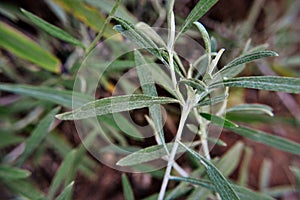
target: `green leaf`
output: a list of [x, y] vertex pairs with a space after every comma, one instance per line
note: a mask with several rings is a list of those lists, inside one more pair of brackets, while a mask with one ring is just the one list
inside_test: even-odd
[[21, 142], [25, 139], [19, 136], [14, 135], [10, 133], [8, 133], [2, 132], [0, 135], [0, 149], [2, 149], [10, 145], [16, 144]]
[[200, 0], [190, 13], [181, 27], [179, 32], [177, 36], [177, 37], [182, 33], [186, 32], [193, 24], [196, 21], [204, 15], [218, 0]]
[[194, 26], [195, 24], [196, 26], [200, 32], [202, 36], [205, 46], [206, 51], [208, 58], [208, 62], [210, 65], [211, 55], [211, 44], [209, 35], [207, 31], [204, 26], [200, 23], [198, 22], [194, 22]]
[[33, 131], [31, 134], [31, 135], [25, 142], [25, 149], [24, 151], [20, 157], [17, 162], [18, 165], [22, 165], [23, 163], [30, 155], [41, 143], [42, 141], [46, 136], [47, 135], [51, 124], [54, 120], [55, 115], [59, 112], [60, 108], [55, 108], [42, 119], [37, 126]]
[[[259, 200], [274, 200], [273, 198], [261, 193], [256, 192], [251, 190], [247, 188], [232, 184], [231, 184], [233, 189], [235, 190], [239, 198], [243, 200], [254, 200], [252, 199]], [[186, 177], [188, 178], [182, 177], [176, 177], [172, 176], [170, 179], [170, 180], [187, 182], [195, 185], [199, 185], [200, 186], [208, 189], [214, 192], [218, 192], [217, 191], [216, 187], [209, 181], [207, 180], [202, 180]]]
[[49, 101], [56, 104], [61, 105], [68, 108], [72, 108], [72, 100], [74, 105], [74, 107], [79, 107], [91, 100], [93, 99], [89, 96], [71, 91], [66, 90], [62, 90], [51, 88], [40, 86], [34, 86], [15, 84], [0, 84], [0, 90], [11, 92], [22, 95], [31, 97], [42, 100]]
[[178, 141], [186, 150], [203, 164], [207, 171], [208, 176], [215, 188], [216, 192], [218, 192], [222, 199], [225, 200], [238, 200], [240, 199], [237, 195], [232, 186], [227, 180], [211, 162], [207, 160], [199, 154], [193, 150], [189, 148], [179, 141]]
[[116, 17], [113, 18], [120, 24], [115, 26], [114, 25], [114, 29], [119, 32], [125, 37], [129, 39], [133, 42], [134, 42], [140, 47], [144, 48], [160, 60], [162, 60], [162, 57], [159, 49], [155, 43], [148, 37], [140, 31], [134, 27], [134, 25], [127, 21], [123, 19]]
[[74, 183], [74, 181], [73, 181], [66, 187], [65, 187], [61, 194], [55, 199], [57, 200], [69, 200], [71, 199], [72, 191]]
[[227, 113], [234, 112], [252, 113], [253, 114], [269, 114], [267, 115], [272, 116], [274, 115], [272, 111], [273, 109], [270, 107], [266, 105], [260, 104], [242, 104], [230, 108], [226, 110]]
[[56, 173], [53, 179], [49, 189], [48, 196], [49, 199], [53, 199], [53, 196], [54, 198], [56, 192], [60, 185], [65, 185], [69, 184], [67, 181], [68, 177], [73, 175], [69, 173], [73, 171], [72, 168], [74, 168], [73, 164], [74, 164], [78, 150], [79, 149], [73, 149], [73, 150], [69, 152], [63, 161]]
[[275, 52], [271, 51], [258, 51], [260, 52], [256, 52], [244, 55], [235, 59], [223, 67], [218, 73], [213, 76], [216, 77], [219, 75], [223, 76], [221, 77], [231, 78], [237, 75], [236, 71], [239, 71], [240, 65], [245, 64], [250, 62], [261, 58], [274, 56], [278, 56], [279, 55]]
[[206, 119], [214, 123], [215, 124], [221, 125], [222, 123], [224, 126], [225, 127], [229, 127], [234, 128], [239, 126], [233, 122], [230, 121], [224, 118], [213, 115], [206, 113], [200, 113], [201, 116]]
[[1, 179], [1, 182], [5, 184], [10, 190], [14, 192], [14, 194], [18, 194], [22, 196], [28, 198], [26, 199], [31, 199], [46, 200], [45, 196], [42, 192], [38, 190], [36, 185], [35, 185], [29, 181], [21, 180], [19, 179], [17, 180]]
[[90, 102], [77, 109], [70, 112], [63, 113], [56, 116], [58, 119], [65, 120], [73, 120], [82, 119], [99, 115], [103, 115], [125, 111], [142, 108], [151, 106], [156, 104], [177, 103], [178, 100], [166, 97], [154, 97], [143, 95], [126, 95], [122, 96], [117, 96], [105, 98], [98, 100]]
[[49, 34], [63, 41], [70, 43], [74, 45], [81, 46], [79, 47], [85, 48], [85, 47], [80, 41], [76, 39], [72, 36], [66, 32], [59, 28], [47, 22], [35, 15], [23, 9], [20, 10], [36, 25], [41, 29], [48, 33]]
[[30, 172], [26, 170], [21, 169], [9, 166], [1, 165], [0, 166], [0, 179], [9, 179], [11, 180], [22, 179], [26, 178], [30, 176], [31, 172]]
[[125, 200], [134, 200], [134, 196], [132, 188], [128, 179], [126, 175], [124, 174], [122, 174], [122, 181], [123, 189]]
[[296, 188], [299, 194], [300, 190], [300, 168], [295, 166], [291, 166], [290, 168], [293, 173], [295, 177], [296, 184]]
[[[154, 80], [153, 80], [151, 72], [148, 68], [147, 63], [143, 57], [138, 50], [136, 50], [134, 56], [135, 54], [135, 59], [137, 68], [137, 72], [140, 83], [141, 86], [144, 94], [150, 96], [158, 97], [158, 94], [156, 89]], [[167, 147], [165, 141], [162, 122], [162, 115], [160, 107], [160, 105], [154, 105], [149, 107], [149, 111], [150, 117], [151, 117], [155, 127], [155, 131], [158, 133], [160, 140], [161, 143], [167, 151]]]
[[210, 89], [214, 88], [223, 87], [237, 87], [248, 88], [266, 90], [284, 92], [300, 94], [300, 78], [279, 77], [277, 76], [256, 76], [252, 77], [243, 77], [235, 78], [224, 80], [221, 82], [212, 83], [210, 86]]
[[180, 80], [180, 82], [192, 87], [193, 88], [197, 90], [197, 93], [201, 93], [205, 91], [207, 91], [207, 87], [205, 83], [197, 79], [190, 78], [188, 79], [184, 79]]
[[[86, 4], [83, 1], [79, 0], [52, 0], [65, 10], [76, 18], [81, 21], [85, 24], [90, 27], [95, 31], [99, 31], [99, 28], [102, 27], [105, 21], [105, 16], [100, 13], [97, 9], [91, 6]], [[115, 34], [117, 33], [113, 30], [111, 25], [109, 25], [105, 30], [103, 34], [106, 38], [110, 37]]]
[[201, 107], [204, 106], [217, 104], [222, 102], [227, 99], [228, 95], [223, 95], [221, 96], [214, 97], [210, 97], [206, 100], [203, 100], [198, 103], [197, 106]]
[[295, 154], [300, 155], [300, 144], [297, 143], [277, 136], [266, 133], [262, 131], [256, 130], [249, 128], [240, 126], [238, 127], [234, 127], [226, 123], [222, 123], [224, 119], [216, 116], [212, 116], [208, 114], [203, 115], [205, 116], [201, 115], [204, 117], [209, 120], [210, 120], [210, 118], [216, 119], [218, 120], [211, 120], [212, 123], [218, 126], [223, 127], [236, 133], [237, 134], [253, 140], [273, 147], [281, 150], [287, 152]]
[[[130, 166], [139, 164], [151, 161], [158, 159], [160, 159], [165, 156], [167, 155], [165, 150], [162, 145], [155, 145], [148, 147], [135, 152], [123, 158], [117, 162], [117, 165], [122, 166]], [[168, 151], [171, 151], [172, 148], [174, 143], [170, 143], [166, 144]], [[179, 147], [177, 153], [181, 153], [185, 152], [185, 148]]]
[[20, 32], [13, 28], [1, 22], [0, 25], [0, 47], [1, 47], [11, 52], [19, 57], [36, 64], [46, 70], [57, 73], [60, 72], [60, 68], [61, 64], [59, 60], [53, 55], [49, 52]]

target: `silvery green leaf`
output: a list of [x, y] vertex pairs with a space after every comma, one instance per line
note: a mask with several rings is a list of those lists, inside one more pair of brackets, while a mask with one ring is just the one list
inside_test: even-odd
[[293, 93], [300, 94], [300, 78], [281, 77], [275, 76], [255, 76], [251, 77], [243, 77], [228, 79], [218, 82], [213, 83], [208, 87], [211, 89], [221, 87], [237, 87], [248, 88], [266, 90]]
[[300, 155], [300, 144], [297, 143], [293, 141], [280, 137], [261, 131], [245, 127], [240, 126], [236, 127], [233, 126], [223, 122], [224, 119], [217, 116], [213, 116], [209, 114], [201, 115], [203, 117], [204, 117], [209, 120], [209, 119], [214, 118], [214, 119], [221, 118], [217, 120], [211, 120], [212, 123], [218, 126], [223, 127], [236, 133], [237, 134], [252, 140], [268, 145], [286, 152], [292, 153], [298, 155]]
[[261, 58], [274, 56], [278, 56], [279, 55], [275, 52], [271, 51], [258, 51], [260, 52], [256, 52], [244, 55], [235, 59], [223, 67], [218, 73], [213, 76], [215, 77], [220, 76], [228, 78], [231, 78], [237, 75], [238, 74], [237, 71], [240, 72], [239, 68], [244, 68], [240, 66], [243, 64], [245, 64], [250, 62]]
[[[243, 200], [251, 200], [255, 199], [260, 200], [274, 200], [273, 198], [264, 194], [257, 192], [254, 191], [247, 188], [232, 184], [231, 184], [233, 189], [235, 190], [239, 198]], [[186, 182], [206, 188], [214, 192], [217, 192], [217, 190], [213, 183], [207, 180], [203, 180], [192, 178], [186, 177], [177, 177], [173, 176], [169, 179], [172, 180], [183, 182]]]
[[177, 36], [177, 37], [182, 33], [186, 32], [193, 24], [196, 21], [204, 15], [218, 0], [200, 0], [193, 9], [190, 13], [181, 27]]
[[147, 24], [143, 22], [140, 22], [135, 25], [136, 29], [137, 29], [146, 35], [153, 41], [158, 45], [162, 47], [165, 47], [166, 49], [166, 45], [162, 38], [156, 33], [154, 29]]
[[212, 183], [215, 189], [215, 191], [219, 193], [219, 194], [223, 200], [238, 200], [240, 199], [233, 188], [233, 186], [228, 181], [221, 173], [210, 161], [206, 159], [196, 152], [183, 144], [184, 143], [179, 142], [188, 152], [202, 163], [206, 169], [208, 176]]
[[[158, 96], [154, 81], [152, 77], [151, 71], [147, 69], [147, 63], [143, 57], [138, 50], [136, 50], [134, 56], [135, 54], [135, 59], [137, 67], [137, 72], [142, 89], [144, 94], [147, 95], [156, 97]], [[150, 117], [151, 117], [155, 127], [155, 129], [159, 136], [161, 144], [163, 145], [166, 150], [167, 150], [164, 135], [162, 121], [162, 115], [160, 107], [160, 105], [153, 105], [149, 107], [149, 111]]]
[[90, 102], [75, 110], [57, 115], [55, 116], [59, 119], [64, 120], [76, 120], [83, 119], [96, 116], [97, 114], [98, 116], [125, 111], [142, 108], [151, 106], [157, 104], [178, 103], [178, 100], [166, 97], [155, 97], [143, 95], [125, 95], [123, 96], [117, 96], [105, 98]]
[[191, 79], [184, 79], [180, 80], [180, 82], [192, 87], [192, 88], [196, 89], [197, 93], [201, 93], [205, 91], [207, 91], [207, 87], [205, 83], [197, 79], [189, 78]]
[[[117, 165], [124, 166], [131, 166], [147, 162], [152, 161], [157, 159], [161, 159], [162, 157], [167, 156], [166, 152], [162, 145], [155, 145], [140, 150], [133, 153], [123, 158], [117, 162]], [[171, 151], [172, 148], [174, 143], [170, 143], [166, 144], [168, 151]], [[185, 148], [181, 147], [179, 147], [177, 151], [177, 153], [181, 153], [185, 152]]]
[[210, 63], [211, 49], [211, 44], [209, 35], [207, 31], [203, 25], [199, 22], [194, 22], [194, 26], [195, 24], [196, 26], [200, 32], [202, 36], [205, 46], [206, 52], [208, 56], [209, 63]]
[[224, 101], [228, 98], [228, 95], [221, 95], [223, 96], [212, 97], [208, 97], [208, 99], [200, 101], [197, 105], [197, 106], [201, 106], [199, 107], [203, 106], [212, 105], [220, 103]]
[[272, 111], [274, 110], [269, 106], [261, 104], [242, 104], [230, 108], [226, 110], [227, 113], [234, 112], [252, 113], [255, 114], [269, 114], [267, 115], [272, 116], [274, 115]]

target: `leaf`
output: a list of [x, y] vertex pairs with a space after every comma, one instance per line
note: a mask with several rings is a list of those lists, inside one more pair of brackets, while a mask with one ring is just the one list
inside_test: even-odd
[[208, 62], [210, 65], [211, 53], [211, 44], [209, 35], [207, 31], [204, 26], [201, 23], [197, 22], [192, 23], [197, 27], [201, 34], [205, 45], [206, 52], [208, 57], [208, 61], [210, 62]]
[[233, 122], [230, 121], [224, 118], [213, 115], [206, 113], [200, 113], [201, 116], [206, 119], [210, 121], [215, 124], [221, 125], [222, 123], [224, 126], [225, 127], [229, 127], [234, 128], [239, 126]]
[[[117, 165], [122, 166], [131, 166], [159, 159], [167, 155], [165, 150], [162, 145], [154, 145], [140, 150], [128, 155], [117, 162]], [[166, 144], [168, 151], [171, 151], [172, 148], [174, 143], [170, 143]], [[186, 150], [184, 148], [180, 148], [179, 146], [177, 153], [182, 153]]]
[[134, 200], [134, 196], [132, 188], [128, 179], [126, 175], [124, 174], [122, 174], [122, 181], [123, 189], [125, 200]]
[[133, 42], [134, 42], [140, 47], [144, 48], [160, 60], [162, 60], [162, 57], [159, 49], [155, 43], [148, 37], [145, 35], [140, 31], [134, 27], [134, 25], [123, 19], [116, 17], [113, 18], [120, 24], [115, 26], [114, 25], [114, 29], [119, 32], [125, 37], [129, 39]]
[[74, 185], [74, 181], [73, 181], [66, 187], [65, 187], [61, 194], [55, 199], [57, 200], [67, 200], [71, 199], [72, 191]]
[[125, 111], [142, 108], [151, 106], [157, 104], [175, 103], [179, 102], [175, 99], [164, 97], [154, 97], [143, 95], [126, 95], [122, 96], [117, 96], [105, 98], [98, 100], [90, 102], [75, 110], [68, 112], [62, 114], [56, 115], [57, 118], [63, 120], [75, 120], [87, 118], [99, 115], [99, 116], [114, 113]]
[[252, 77], [243, 77], [235, 78], [224, 80], [221, 82], [213, 83], [208, 87], [211, 89], [221, 87], [237, 87], [248, 88], [266, 90], [284, 92], [300, 94], [300, 78], [290, 78], [286, 77], [270, 76], [256, 76]]
[[[91, 5], [92, 5], [101, 10], [107, 14], [109, 14], [112, 9], [114, 5], [115, 1], [107, 0], [100, 0], [102, 1], [94, 0], [85, 0], [83, 1]], [[125, 6], [121, 5], [120, 5], [117, 10], [115, 15], [118, 17], [125, 19], [132, 23], [134, 23], [137, 21], [135, 17], [127, 10]]]
[[207, 91], [207, 87], [205, 83], [197, 79], [190, 78], [188, 79], [184, 79], [180, 80], [180, 82], [192, 87], [192, 88], [196, 89], [197, 93], [201, 93], [205, 91]]
[[207, 160], [199, 154], [193, 150], [189, 148], [179, 141], [178, 141], [186, 150], [203, 164], [207, 171], [208, 176], [215, 188], [216, 192], [218, 192], [222, 199], [225, 200], [238, 200], [240, 199], [237, 195], [232, 186], [227, 180], [211, 162]]
[[25, 170], [9, 166], [1, 165], [0, 166], [0, 178], [3, 179], [15, 180], [19, 179], [23, 179], [29, 177], [31, 173], [30, 171]]
[[69, 152], [61, 164], [56, 173], [53, 179], [49, 189], [48, 196], [49, 199], [53, 199], [53, 196], [54, 198], [56, 192], [60, 185], [65, 185], [69, 184], [67, 181], [67, 177], [71, 176], [73, 176], [69, 173], [73, 171], [72, 168], [74, 168], [73, 164], [74, 164], [78, 150], [79, 149], [73, 149], [73, 150]]
[[16, 180], [1, 179], [1, 182], [5, 184], [10, 190], [14, 192], [14, 194], [17, 194], [27, 198], [27, 199], [31, 199], [46, 200], [45, 196], [42, 192], [38, 190], [36, 185], [35, 185], [29, 181], [21, 180], [20, 179]]
[[179, 32], [177, 36], [177, 37], [182, 33], [186, 32], [193, 24], [196, 21], [204, 15], [218, 0], [200, 0], [193, 9], [190, 13], [181, 27]]
[[300, 192], [300, 168], [295, 166], [291, 166], [290, 168], [294, 175], [295, 176], [296, 186], [297, 191]]
[[[105, 20], [105, 16], [101, 15], [97, 9], [88, 5], [83, 2], [79, 0], [52, 0], [65, 10], [72, 15], [82, 22], [90, 27], [95, 31], [99, 31], [99, 28], [103, 26]], [[103, 34], [106, 38], [110, 37], [115, 34], [116, 34], [116, 32], [112, 30], [112, 26], [110, 24], [106, 29]]]
[[63, 41], [70, 43], [74, 45], [81, 46], [79, 47], [85, 48], [85, 46], [78, 40], [66, 32], [59, 28], [47, 22], [35, 15], [23, 9], [20, 10], [36, 25], [41, 29], [48, 33], [49, 34]]
[[0, 149], [2, 149], [10, 145], [14, 145], [15, 144], [20, 143], [25, 140], [23, 139], [25, 138], [23, 138], [19, 136], [14, 135], [10, 133], [1, 132], [0, 137]]
[[136, 28], [147, 36], [154, 42], [161, 47], [167, 48], [166, 44], [165, 43], [159, 34], [151, 27], [147, 24], [143, 22], [140, 22], [135, 25]]
[[198, 103], [197, 106], [201, 107], [203, 106], [212, 105], [223, 102], [223, 101], [227, 99], [228, 95], [224, 95], [215, 97], [210, 97], [206, 100], [203, 100]]
[[270, 107], [266, 105], [260, 104], [242, 104], [230, 108], [226, 110], [227, 113], [234, 112], [252, 113], [255, 114], [269, 114], [267, 115], [272, 116], [274, 115], [272, 111], [273, 109]]
[[61, 105], [68, 108], [72, 108], [72, 102], [74, 107], [78, 107], [81, 106], [89, 101], [93, 100], [92, 99], [91, 97], [83, 94], [67, 90], [59, 90], [57, 89], [40, 86], [35, 86], [16, 84], [0, 84], [0, 90], [11, 92], [22, 95], [31, 97], [42, 100], [49, 101], [56, 104]]
[[1, 22], [0, 23], [0, 47], [1, 47], [11, 52], [19, 57], [36, 64], [48, 71], [58, 73], [60, 72], [60, 66], [61, 64], [58, 58], [57, 58], [49, 52], [20, 32], [13, 28]]
[[[142, 87], [143, 92], [145, 95], [157, 97], [158, 95], [155, 85], [155, 83], [152, 77], [151, 71], [147, 69], [147, 64], [145, 60], [138, 50], [135, 50], [135, 55], [134, 53], [137, 68], [137, 72], [141, 87]], [[155, 127], [155, 131], [158, 133], [160, 140], [161, 143], [167, 151], [167, 147], [165, 141], [162, 122], [162, 115], [160, 107], [160, 105], [154, 105], [149, 107], [149, 111], [150, 117], [151, 117]]]
[[54, 116], [59, 112], [60, 108], [55, 108], [50, 112], [42, 119], [39, 122], [36, 128], [32, 132], [30, 137], [26, 139], [25, 143], [25, 147], [24, 151], [21, 155], [17, 162], [17, 163], [19, 166], [23, 164], [23, 163], [30, 155], [41, 143], [42, 141], [46, 136], [49, 130], [49, 128], [51, 124], [54, 120], [55, 119]]
[[[259, 200], [274, 200], [273, 198], [261, 193], [253, 191], [247, 188], [232, 184], [231, 184], [233, 188], [236, 192], [239, 198], [243, 200], [254, 200], [252, 199]], [[186, 177], [176, 177], [172, 176], [170, 179], [170, 180], [187, 182], [193, 184], [198, 185], [202, 187], [206, 188], [212, 191], [217, 192], [216, 188], [212, 183], [207, 180], [202, 180]]]
[[[219, 118], [221, 119], [216, 120], [211, 120], [212, 123], [218, 126], [223, 127], [234, 132], [239, 135], [243, 136], [247, 138], [273, 147], [281, 150], [287, 152], [295, 154], [300, 155], [300, 144], [297, 143], [277, 136], [266, 133], [262, 131], [256, 130], [249, 128], [240, 126], [238, 127], [234, 127], [225, 123], [222, 123], [223, 120], [224, 119], [216, 116], [213, 116], [214, 119]], [[211, 118], [213, 118], [208, 114], [203, 115], [205, 116], [201, 115], [202, 116], [209, 120]]]
[[218, 73], [213, 76], [216, 77], [219, 75], [223, 76], [221, 77], [231, 78], [238, 74], [234, 73], [237, 71], [239, 71], [240, 65], [245, 64], [258, 59], [266, 57], [278, 56], [279, 55], [275, 52], [271, 51], [258, 51], [260, 52], [256, 52], [244, 55], [235, 59], [223, 67]]

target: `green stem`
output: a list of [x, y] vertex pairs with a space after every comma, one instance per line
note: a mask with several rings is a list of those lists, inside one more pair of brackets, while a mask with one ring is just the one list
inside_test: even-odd
[[116, 1], [111, 11], [106, 19], [104, 23], [100, 29], [97, 35], [90, 45], [89, 46], [86, 51], [86, 55], [90, 55], [89, 54], [96, 46], [98, 42], [101, 38], [107, 26], [110, 22], [112, 17], [115, 13], [121, 2], [121, 0], [116, 0]]

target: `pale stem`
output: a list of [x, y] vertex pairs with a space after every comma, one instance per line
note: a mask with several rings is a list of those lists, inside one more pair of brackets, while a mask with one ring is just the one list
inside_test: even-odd
[[174, 161], [177, 151], [179, 145], [178, 141], [182, 140], [181, 139], [183, 128], [184, 126], [192, 106], [191, 102], [188, 100], [187, 100], [182, 109], [182, 114], [180, 120], [178, 129], [176, 134], [176, 138], [175, 138], [173, 147], [170, 155], [165, 173], [161, 187], [159, 195], [158, 200], [163, 200], [170, 177], [171, 171], [175, 161]]

